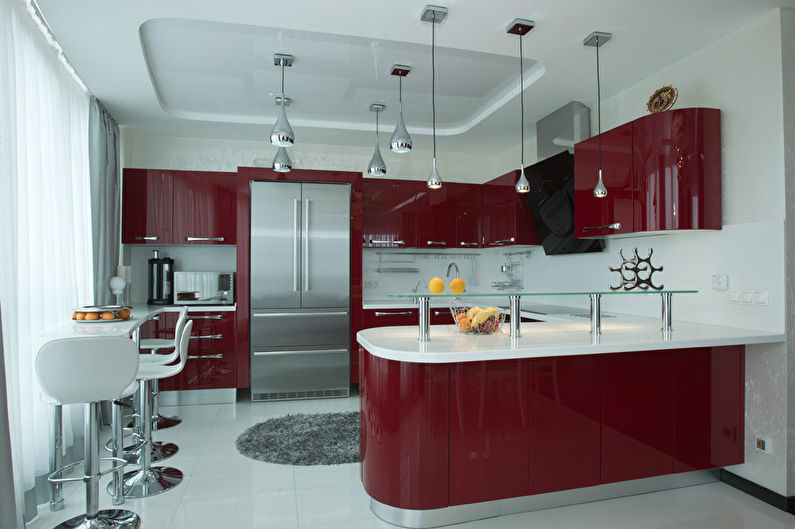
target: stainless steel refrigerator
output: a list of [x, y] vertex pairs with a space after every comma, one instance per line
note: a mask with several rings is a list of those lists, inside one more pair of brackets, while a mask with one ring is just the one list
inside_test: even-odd
[[347, 396], [349, 391], [350, 327], [350, 185], [288, 182], [255, 182], [250, 183], [251, 198], [250, 263], [250, 377], [252, 400], [275, 400]]

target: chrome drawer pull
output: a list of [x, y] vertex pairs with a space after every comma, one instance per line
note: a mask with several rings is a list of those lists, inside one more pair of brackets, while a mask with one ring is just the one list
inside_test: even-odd
[[373, 244], [393, 244], [406, 245], [405, 241], [401, 240], [396, 240], [392, 241], [386, 240], [371, 240], [370, 243]]
[[478, 243], [472, 243], [464, 242], [460, 242], [461, 247], [462, 246], [473, 247], [478, 246]]
[[137, 236], [136, 235], [135, 240], [155, 241], [158, 240], [158, 236]]
[[508, 239], [498, 240], [494, 241], [491, 243], [490, 244], [494, 245], [504, 243], [514, 242], [516, 238], [512, 237]]
[[222, 359], [224, 354], [220, 353], [216, 353], [218, 354], [200, 355], [189, 355], [187, 356], [187, 360], [205, 359]]
[[373, 314], [378, 317], [384, 316], [401, 315], [411, 315], [415, 313], [413, 311], [395, 312], [378, 312], [378, 311]]
[[594, 227], [584, 227], [583, 232], [597, 231], [606, 229], [619, 230], [622, 226], [620, 222]]
[[192, 315], [187, 318], [192, 320], [197, 319], [217, 320], [221, 320], [223, 317], [223, 315], [200, 315], [194, 316]]
[[220, 333], [219, 334], [203, 335], [194, 336], [190, 336], [190, 339], [222, 339], [224, 334]]
[[429, 245], [445, 245], [447, 244], [446, 241], [436, 241], [428, 240], [427, 243]]
[[441, 311], [437, 310], [433, 312], [434, 317], [435, 316], [449, 315], [451, 314], [447, 311]]
[[187, 235], [186, 240], [190, 242], [199, 241], [207, 241], [224, 242], [225, 238], [223, 237], [200, 237], [188, 236]]

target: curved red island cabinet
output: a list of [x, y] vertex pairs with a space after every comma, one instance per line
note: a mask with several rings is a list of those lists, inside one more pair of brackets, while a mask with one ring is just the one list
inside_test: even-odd
[[433, 527], [505, 514], [595, 500], [718, 480], [712, 469], [744, 462], [744, 344], [783, 341], [785, 335], [676, 321], [672, 339], [662, 339], [659, 319], [619, 316], [604, 327], [598, 344], [592, 344], [587, 321], [525, 323], [518, 345], [512, 345], [509, 335], [469, 336], [456, 333], [453, 326], [432, 326], [431, 340], [424, 345], [417, 341], [417, 327], [381, 327], [360, 331], [361, 477], [375, 514], [386, 521], [404, 527]]

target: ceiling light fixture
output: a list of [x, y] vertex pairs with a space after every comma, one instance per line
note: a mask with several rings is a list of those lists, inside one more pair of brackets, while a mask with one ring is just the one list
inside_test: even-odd
[[284, 68], [292, 66], [293, 60], [292, 55], [278, 53], [274, 55], [274, 65], [281, 66], [281, 87], [280, 98], [276, 98], [280, 105], [280, 112], [276, 122], [273, 127], [270, 136], [271, 142], [274, 146], [282, 148], [293, 146], [295, 137], [293, 130], [288, 121], [285, 110], [286, 102], [284, 86]]
[[421, 16], [421, 21], [431, 21], [431, 67], [432, 119], [433, 143], [433, 154], [432, 171], [426, 183], [427, 187], [431, 189], [438, 189], [442, 187], [442, 181], [436, 169], [436, 122], [435, 99], [435, 27], [437, 23], [441, 23], [447, 16], [447, 8], [427, 4]]
[[507, 33], [512, 34], [519, 35], [519, 59], [520, 81], [519, 89], [520, 105], [520, 172], [519, 177], [515, 185], [516, 192], [522, 194], [530, 191], [530, 185], [525, 175], [524, 160], [524, 96], [523, 73], [523, 36], [536, 26], [533, 21], [517, 18], [508, 26]]
[[598, 134], [598, 152], [599, 158], [598, 181], [593, 191], [594, 198], [603, 198], [607, 196], [607, 190], [603, 182], [602, 167], [601, 130], [601, 98], [599, 48], [607, 42], [612, 36], [610, 33], [595, 31], [585, 38], [582, 44], [596, 48], [596, 70], [597, 92], [597, 112]]
[[375, 139], [375, 149], [367, 171], [369, 176], [382, 176], [386, 175], [386, 166], [380, 152], [378, 134], [379, 130], [378, 126], [379, 120], [379, 113], [385, 109], [385, 104], [381, 103], [374, 103], [370, 105], [369, 110], [375, 113], [376, 118]]
[[392, 152], [399, 153], [404, 153], [409, 152], [412, 148], [412, 140], [406, 128], [402, 112], [403, 108], [402, 101], [402, 79], [410, 73], [411, 67], [406, 65], [395, 64], [392, 69], [391, 75], [399, 77], [399, 115], [395, 130], [390, 139], [390, 148]]
[[275, 172], [284, 173], [292, 171], [292, 162], [288, 154], [286, 149], [283, 147], [279, 147], [272, 163], [272, 167]]

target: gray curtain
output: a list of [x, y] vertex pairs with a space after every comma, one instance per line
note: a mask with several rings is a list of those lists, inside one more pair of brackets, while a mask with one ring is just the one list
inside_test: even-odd
[[2, 319], [0, 319], [0, 476], [3, 476], [4, 484], [0, 489], [0, 528], [21, 528], [20, 519], [17, 517], [13, 473], [8, 414], [8, 406], [5, 375], [5, 363], [3, 349], [2, 326]]
[[93, 236], [94, 296], [96, 304], [115, 304], [115, 297], [111, 294], [108, 284], [109, 279], [116, 275], [119, 258], [120, 238], [120, 179], [119, 134], [118, 124], [96, 98], [92, 96], [89, 114], [89, 163]]

